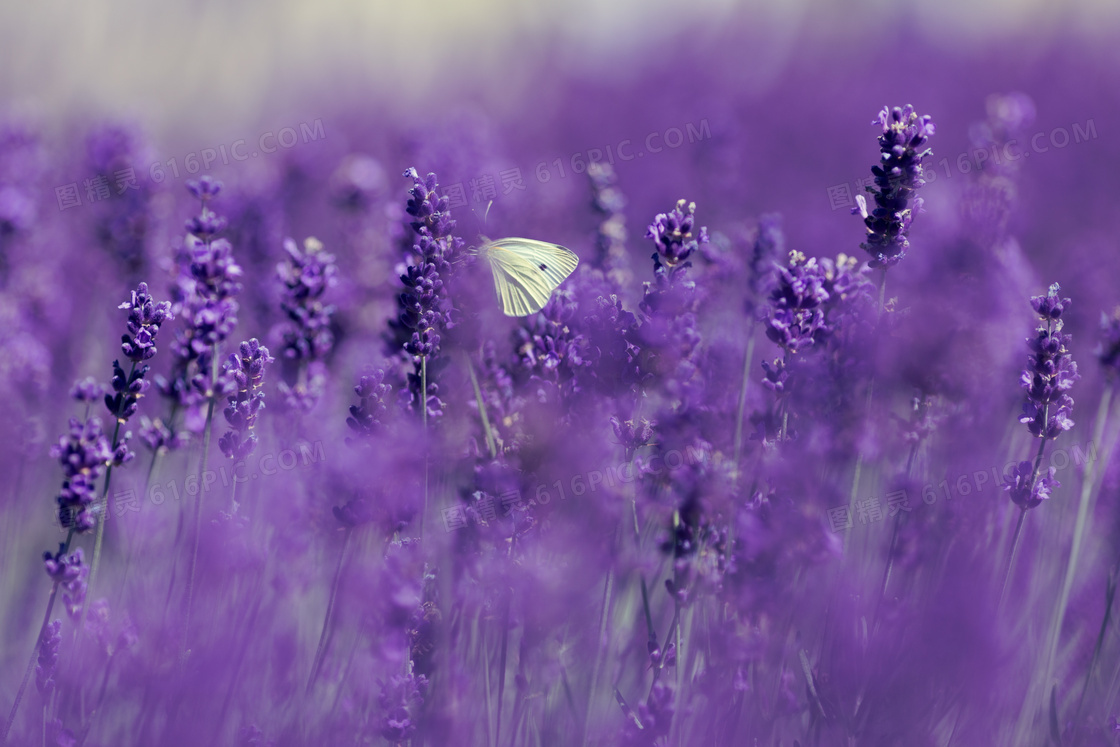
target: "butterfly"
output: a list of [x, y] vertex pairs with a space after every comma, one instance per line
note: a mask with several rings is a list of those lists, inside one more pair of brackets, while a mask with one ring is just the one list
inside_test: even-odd
[[496, 294], [506, 316], [523, 317], [540, 311], [548, 302], [553, 292], [578, 266], [579, 258], [574, 252], [562, 246], [535, 240], [520, 238], [507, 238], [486, 242], [478, 249], [478, 254], [486, 260], [492, 272]]

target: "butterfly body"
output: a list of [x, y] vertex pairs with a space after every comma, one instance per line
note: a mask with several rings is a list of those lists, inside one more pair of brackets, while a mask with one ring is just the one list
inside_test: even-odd
[[553, 292], [578, 266], [578, 256], [569, 249], [555, 244], [523, 238], [506, 238], [484, 243], [478, 250], [479, 256], [485, 259], [493, 275], [495, 290], [504, 313], [508, 316], [523, 317], [540, 311], [547, 303]]

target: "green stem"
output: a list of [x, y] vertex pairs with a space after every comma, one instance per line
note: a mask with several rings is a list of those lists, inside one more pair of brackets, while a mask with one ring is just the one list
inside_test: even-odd
[[588, 695], [588, 703], [584, 715], [581, 745], [586, 746], [592, 709], [604, 653], [604, 641], [606, 637], [609, 622], [614, 578], [613, 570], [609, 570], [605, 580], [598, 635], [596, 639], [596, 653]]
[[744, 360], [742, 383], [739, 395], [735, 425], [733, 467], [734, 481], [738, 481], [740, 474], [740, 462], [742, 446], [743, 427], [750, 371], [755, 345], [754, 323], [751, 324]]
[[496, 458], [497, 452], [497, 442], [492, 430], [482, 396], [480, 387], [471, 361], [469, 356], [465, 356], [470, 377], [479, 412], [482, 425], [487, 446], [491, 459]]
[[[85, 622], [89, 606], [88, 602], [92, 600], [97, 572], [99, 568], [106, 521], [109, 515], [108, 497], [113, 467], [112, 461], [107, 465], [101, 498], [98, 503], [100, 510], [96, 530], [94, 551], [87, 583], [86, 600], [83, 604], [76, 636], [75, 650], [79, 649], [84, 632]], [[115, 453], [123, 420], [120, 412], [115, 412], [114, 416], [116, 421], [110, 447]], [[126, 382], [130, 382], [135, 371], [137, 364], [133, 360]]]
[[[7, 721], [0, 737], [0, 745], [6, 744], [9, 732], [14, 723], [24, 693], [36, 660], [39, 646], [45, 634], [56, 599], [59, 585], [57, 582], [52, 584], [52, 588], [40, 629], [27, 666]], [[70, 544], [75, 532], [71, 527], [59, 555], [65, 556], [69, 551]]]
[[195, 506], [195, 522], [190, 567], [188, 578], [186, 608], [183, 636], [180, 651], [183, 662], [190, 651], [187, 647], [192, 614], [194, 587], [201, 530], [202, 508], [204, 493], [204, 484], [208, 465], [215, 401], [215, 389], [217, 377], [218, 352], [216, 343], [212, 346], [211, 355], [212, 359], [207, 412], [204, 430], [204, 439], [199, 471], [198, 494]]
[[309, 694], [317, 678], [325, 656], [326, 642], [333, 612], [347, 548], [352, 531], [352, 527], [347, 527], [343, 537], [343, 541], [329, 594], [328, 602], [316, 652], [304, 692]]
[[1006, 596], [1009, 586], [1019, 547], [1019, 542], [1026, 513], [1026, 508], [1020, 508], [1020, 512], [1013, 535], [1012, 543], [1007, 566], [1001, 590], [997, 612], [997, 617], [1001, 614], [1006, 601]]

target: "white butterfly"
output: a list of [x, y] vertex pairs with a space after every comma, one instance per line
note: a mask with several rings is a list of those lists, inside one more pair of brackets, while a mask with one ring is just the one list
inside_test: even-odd
[[553, 292], [578, 266], [579, 258], [573, 251], [559, 245], [523, 238], [506, 238], [484, 243], [477, 251], [487, 261], [492, 272], [496, 293], [506, 316], [523, 317], [540, 311], [548, 302]]

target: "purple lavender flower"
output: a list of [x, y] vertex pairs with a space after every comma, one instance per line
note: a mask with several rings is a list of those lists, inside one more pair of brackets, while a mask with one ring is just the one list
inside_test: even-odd
[[871, 168], [875, 178], [875, 186], [866, 189], [875, 199], [875, 208], [869, 212], [866, 198], [862, 195], [857, 196], [858, 207], [852, 211], [861, 215], [867, 229], [867, 240], [860, 246], [872, 256], [870, 267], [888, 269], [902, 260], [909, 245], [908, 234], [914, 215], [921, 210], [922, 200], [914, 194], [924, 184], [922, 160], [933, 153], [929, 148], [921, 149], [936, 130], [929, 116], [918, 116], [911, 104], [904, 107], [884, 108], [872, 123], [881, 125], [883, 132], [878, 139], [880, 150], [880, 164]]
[[1028, 367], [1023, 371], [1020, 382], [1027, 393], [1020, 422], [1026, 424], [1033, 435], [1045, 439], [1054, 439], [1062, 432], [1070, 429], [1074, 424], [1070, 417], [1074, 400], [1066, 393], [1080, 377], [1075, 363], [1070, 356], [1068, 348], [1072, 336], [1062, 333], [1063, 322], [1060, 317], [1072, 301], [1068, 298], [1058, 298], [1059, 284], [1051, 285], [1046, 296], [1036, 296], [1031, 299], [1032, 306], [1043, 320], [1034, 338], [1027, 340], [1033, 354], [1028, 358]]
[[109, 440], [103, 433], [100, 419], [93, 417], [84, 422], [71, 417], [68, 435], [61, 438], [51, 450], [51, 456], [59, 460], [64, 470], [64, 482], [57, 498], [60, 522], [63, 527], [80, 533], [92, 529], [95, 525], [95, 518], [92, 509], [97, 499], [97, 482], [114, 455]]
[[415, 219], [410, 224], [417, 238], [412, 248], [418, 263], [409, 265], [401, 279], [406, 289], [399, 297], [400, 315], [391, 326], [401, 347], [412, 360], [414, 371], [408, 377], [409, 407], [418, 411], [422, 406], [425, 418], [442, 415], [443, 404], [435, 393], [436, 388], [431, 375], [427, 376], [428, 392], [421, 392], [428, 364], [440, 351], [441, 334], [452, 326], [454, 310], [447, 296], [445, 283], [452, 270], [452, 264], [459, 256], [463, 247], [463, 240], [452, 235], [456, 223], [449, 215], [449, 198], [440, 194], [435, 173], [421, 179], [414, 167], [403, 173], [414, 182], [406, 210]]
[[[564, 402], [572, 406], [572, 398], [579, 392], [581, 369], [591, 364], [587, 337], [575, 331], [577, 307], [570, 291], [558, 289], [541, 312], [528, 318], [514, 333], [515, 364], [514, 371], [527, 377], [536, 386], [538, 401]], [[572, 415], [569, 407], [567, 414]]]
[[647, 229], [646, 237], [654, 241], [657, 246], [657, 252], [654, 256], [655, 264], [655, 277], [660, 278], [664, 273], [671, 282], [689, 266], [688, 258], [699, 249], [700, 245], [708, 243], [709, 239], [706, 227], [701, 227], [695, 237], [692, 232], [695, 222], [695, 204], [681, 199], [669, 213], [658, 214]]
[[146, 416], [141, 416], [139, 432], [141, 440], [154, 452], [166, 453], [178, 449], [187, 443], [190, 438], [190, 432], [174, 430], [160, 418], [151, 419]]
[[815, 258], [807, 259], [799, 252], [790, 252], [789, 268], [777, 266], [777, 283], [769, 297], [769, 314], [766, 324], [766, 334], [769, 339], [790, 354], [795, 354], [809, 347], [822, 338], [827, 328], [822, 305], [831, 297], [826, 289], [823, 269]]
[[1001, 486], [1015, 504], [1024, 510], [1032, 509], [1050, 497], [1053, 489], [1062, 486], [1055, 478], [1055, 467], [1049, 467], [1047, 474], [1035, 480], [1034, 465], [1029, 461], [1021, 461], [1013, 470], [1011, 474]]
[[359, 404], [349, 407], [350, 416], [346, 419], [347, 426], [360, 437], [368, 438], [380, 428], [382, 419], [387, 411], [386, 401], [393, 387], [383, 382], [385, 374], [381, 368], [370, 374], [362, 376], [355, 390], [359, 398]]
[[329, 354], [335, 342], [331, 326], [335, 306], [323, 304], [322, 296], [336, 281], [337, 268], [334, 257], [323, 250], [322, 243], [312, 237], [304, 241], [304, 249], [300, 250], [292, 239], [286, 239], [283, 246], [288, 258], [277, 266], [278, 275], [284, 287], [280, 306], [289, 318], [282, 331], [283, 339], [281, 355], [285, 365], [285, 381], [280, 381], [279, 388], [289, 407], [309, 411], [322, 395], [325, 379], [322, 362]]
[[226, 457], [236, 460], [243, 459], [253, 451], [258, 439], [255, 431], [256, 421], [260, 411], [264, 408], [263, 375], [265, 366], [274, 360], [266, 347], [260, 345], [258, 339], [254, 338], [239, 345], [239, 354], [231, 354], [224, 367], [225, 374], [232, 379], [237, 391], [228, 398], [229, 403], [223, 413], [231, 428], [219, 440], [219, 448]]
[[76, 401], [88, 404], [102, 400], [105, 394], [105, 388], [102, 384], [92, 377], [88, 377], [75, 383], [70, 391], [70, 397]]
[[52, 582], [59, 585], [63, 592], [68, 615], [75, 620], [85, 601], [89, 568], [83, 561], [83, 550], [78, 548], [68, 555], [64, 552], [64, 545], [60, 545], [59, 553], [44, 552], [44, 567]]
[[239, 281], [242, 271], [232, 255], [232, 247], [227, 240], [213, 238], [225, 223], [210, 212], [207, 203], [220, 192], [221, 183], [205, 177], [197, 182], [190, 182], [187, 189], [202, 202], [200, 216], [188, 223], [188, 229], [199, 233], [187, 235], [179, 255], [180, 272], [172, 292], [174, 313], [183, 321], [172, 345], [173, 361], [171, 379], [159, 379], [161, 393], [174, 400], [176, 407], [187, 409], [186, 424], [189, 430], [196, 431], [202, 428], [201, 405], [215, 395], [212, 369], [214, 352], [228, 337], [236, 326], [239, 307], [236, 298], [242, 287]]

